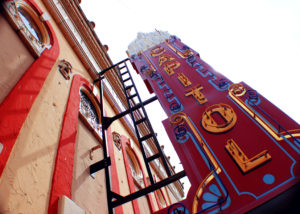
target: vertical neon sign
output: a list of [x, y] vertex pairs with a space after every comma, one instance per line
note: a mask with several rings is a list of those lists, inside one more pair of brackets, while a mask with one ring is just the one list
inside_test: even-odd
[[[131, 61], [133, 66], [158, 97], [161, 104], [169, 119], [162, 121], [191, 183], [190, 189], [179, 210], [184, 206], [189, 213], [206, 212], [211, 212], [215, 213], [225, 209], [227, 213], [237, 212], [245, 212], [254, 208], [278, 195], [291, 187], [299, 181], [299, 165], [297, 161], [300, 151], [300, 126], [271, 103], [245, 83], [234, 84], [224, 76], [215, 71], [201, 59], [198, 53], [184, 44], [176, 36], [171, 36], [166, 40], [147, 49], [131, 55]], [[165, 209], [157, 213], [172, 212]]]

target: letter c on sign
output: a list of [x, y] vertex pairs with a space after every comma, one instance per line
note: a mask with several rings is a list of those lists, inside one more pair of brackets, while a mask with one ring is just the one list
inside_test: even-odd
[[152, 57], [154, 57], [162, 55], [165, 51], [165, 49], [159, 46], [158, 46], [151, 50], [151, 53], [150, 53]]

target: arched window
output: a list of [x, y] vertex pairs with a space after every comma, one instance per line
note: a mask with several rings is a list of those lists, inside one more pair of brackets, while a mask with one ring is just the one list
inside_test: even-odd
[[143, 175], [142, 170], [136, 157], [132, 149], [127, 146], [126, 147], [126, 152], [128, 156], [129, 165], [130, 167], [132, 176], [137, 187], [140, 189], [144, 188], [145, 186], [143, 179]]
[[0, 6], [1, 10], [0, 17], [0, 74], [0, 104], [4, 100], [23, 75], [37, 58], [41, 56], [42, 52], [47, 48], [51, 48], [49, 32], [45, 24], [41, 19], [37, 9], [23, 0], [17, 0], [11, 1], [7, 0], [5, 1], [1, 1]]
[[43, 39], [42, 34], [38, 26], [35, 22], [33, 18], [30, 15], [24, 8], [19, 6], [17, 9], [21, 19], [29, 32], [31, 33], [38, 42], [43, 43]]
[[[125, 162], [125, 166], [127, 174], [128, 181], [129, 187], [131, 193], [138, 191], [145, 188], [147, 185], [147, 180], [146, 182], [147, 177], [143, 177], [145, 176], [141, 163], [138, 158], [139, 157], [135, 150], [131, 147], [130, 141], [126, 141], [125, 147], [121, 147], [124, 149], [123, 152]], [[132, 201], [135, 212], [137, 212], [140, 210], [154, 210], [151, 197], [149, 194], [146, 196], [144, 196], [137, 199], [137, 200]]]
[[81, 114], [89, 124], [96, 132], [98, 135], [102, 136], [101, 126], [100, 115], [100, 110], [99, 105], [95, 98], [93, 94], [86, 89], [87, 88], [82, 87], [80, 90], [80, 96], [81, 100], [80, 104], [80, 108], [79, 110]]
[[38, 58], [44, 50], [51, 47], [50, 43], [50, 39], [48, 31], [42, 20], [45, 17], [39, 15], [28, 3], [23, 0], [17, 0], [13, 1], [4, 1], [4, 10], [10, 22], [17, 31], [21, 37], [23, 41], [27, 44], [33, 54]]

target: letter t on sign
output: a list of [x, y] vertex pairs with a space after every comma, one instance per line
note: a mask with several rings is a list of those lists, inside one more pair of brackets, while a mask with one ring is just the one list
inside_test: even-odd
[[201, 105], [207, 102], [207, 100], [204, 95], [205, 94], [201, 93], [201, 90], [204, 88], [200, 85], [198, 85], [190, 89], [186, 90], [185, 96], [189, 96], [192, 95], [197, 101], [200, 105]]

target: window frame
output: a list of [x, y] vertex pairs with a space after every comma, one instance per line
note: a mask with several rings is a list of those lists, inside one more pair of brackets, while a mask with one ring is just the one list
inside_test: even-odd
[[[99, 122], [99, 128], [98, 130], [93, 126], [85, 115], [80, 111], [81, 109], [81, 102], [80, 100], [79, 113], [79, 117], [92, 133], [102, 145], [102, 132], [101, 119], [100, 104], [97, 98], [91, 91], [91, 90], [84, 86], [81, 86], [79, 92], [80, 94], [80, 92], [84, 93], [88, 97], [95, 109], [96, 110]], [[80, 96], [81, 98], [81, 95]]]
[[[42, 16], [35, 7], [34, 7], [28, 2], [24, 0], [15, 0], [13, 1], [5, 1], [2, 3], [4, 14], [14, 29], [28, 48], [34, 57], [36, 58], [40, 57], [43, 52], [47, 49], [51, 49], [51, 37], [49, 31], [49, 29], [45, 23], [45, 21], [42, 21]], [[29, 30], [27, 24], [23, 20], [20, 15], [18, 8], [22, 8], [27, 14], [31, 18], [38, 28], [41, 34], [43, 42], [41, 42], [37, 39], [35, 37]]]

